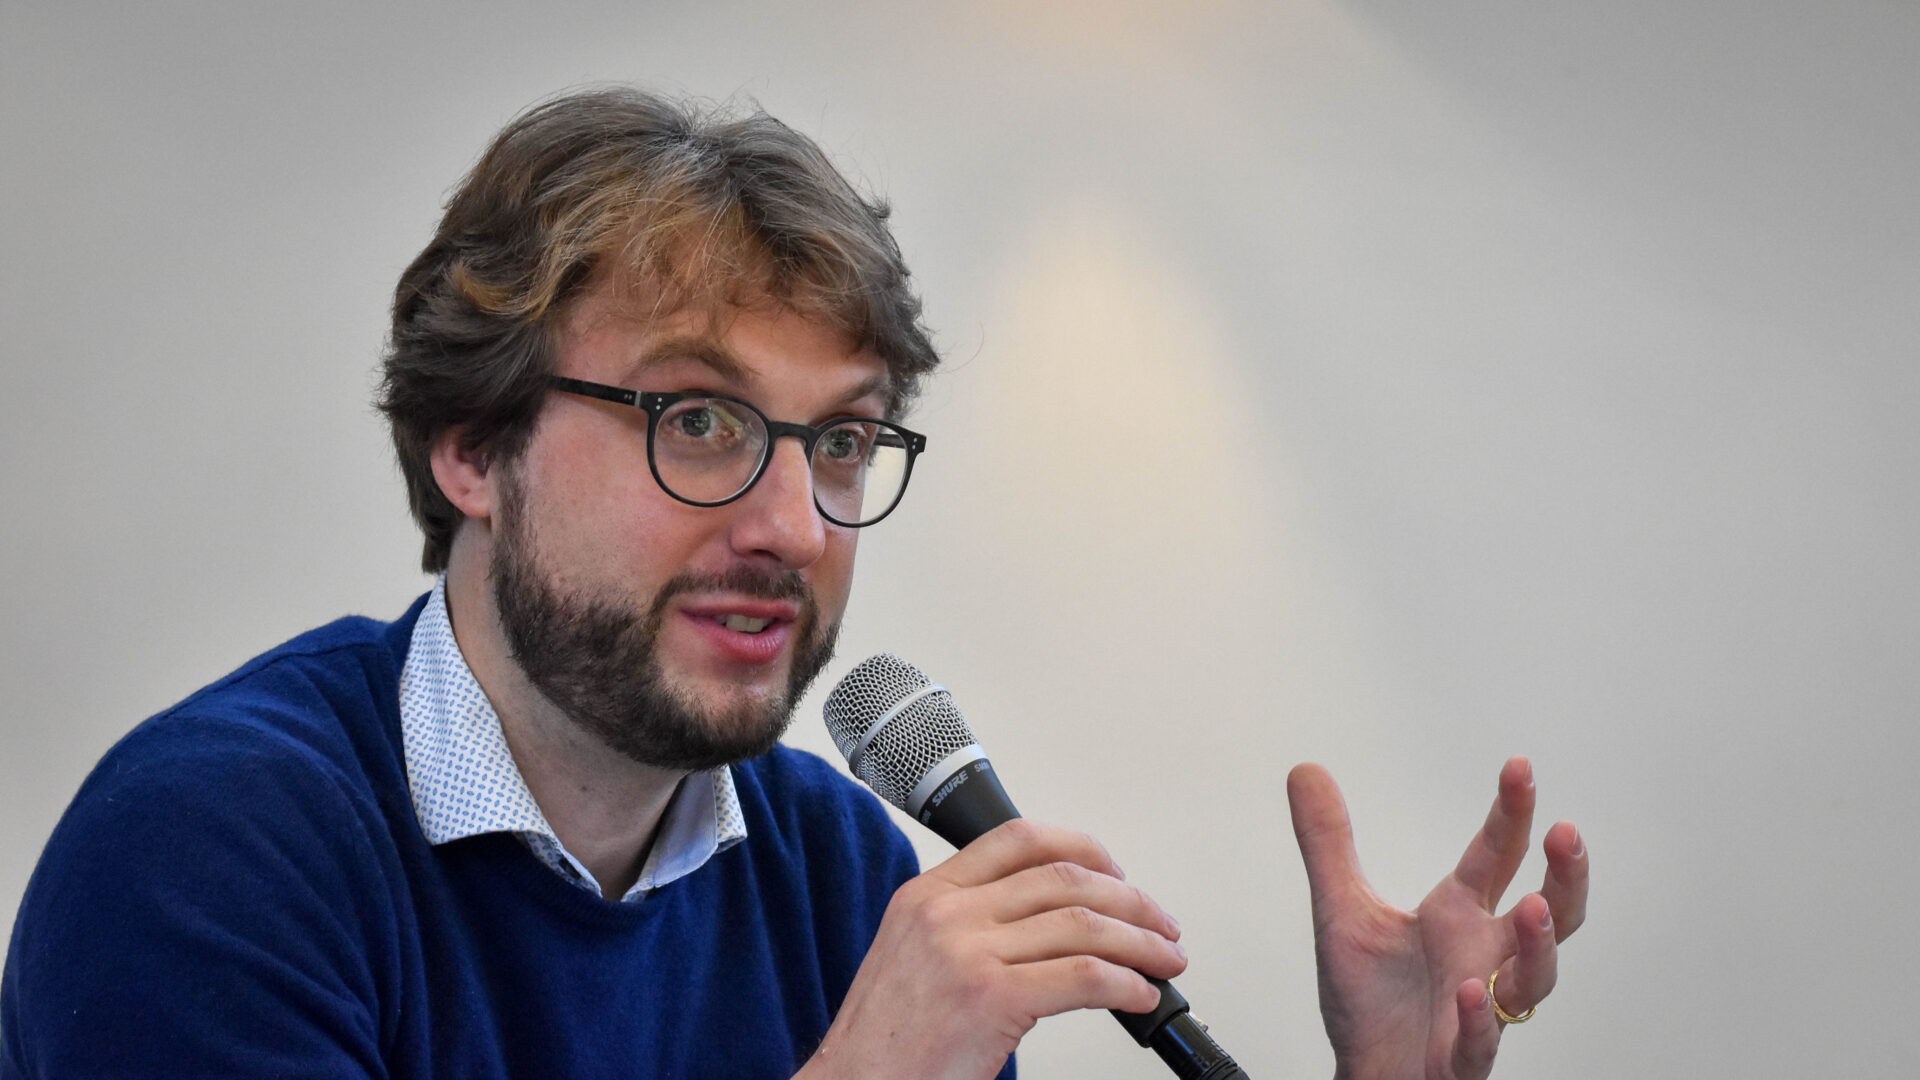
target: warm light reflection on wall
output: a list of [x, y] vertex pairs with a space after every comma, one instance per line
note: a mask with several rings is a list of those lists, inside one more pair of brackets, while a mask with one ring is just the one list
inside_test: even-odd
[[1192, 285], [1172, 272], [1132, 223], [1138, 218], [1114, 207], [1081, 201], [1039, 216], [998, 273], [987, 322], [991, 329], [976, 373], [985, 383], [976, 437], [978, 481], [995, 485], [1009, 512], [999, 520], [1019, 528], [1024, 540], [1007, 548], [1044, 562], [1052, 574], [1107, 576], [1159, 561], [1189, 565], [1201, 581], [1245, 567], [1258, 550], [1263, 452], [1258, 423], [1220, 332], [1220, 315]]

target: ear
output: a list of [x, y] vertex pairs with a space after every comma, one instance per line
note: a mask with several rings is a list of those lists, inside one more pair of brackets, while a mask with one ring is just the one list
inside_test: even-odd
[[452, 429], [442, 433], [430, 451], [430, 465], [437, 484], [444, 495], [466, 518], [490, 523], [495, 500], [494, 477], [488, 450], [465, 446], [464, 430]]

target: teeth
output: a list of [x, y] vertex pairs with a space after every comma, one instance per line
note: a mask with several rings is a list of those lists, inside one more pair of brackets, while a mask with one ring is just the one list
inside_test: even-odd
[[734, 614], [723, 617], [720, 621], [727, 629], [738, 632], [753, 633], [758, 633], [764, 630], [772, 620], [765, 618], [753, 618], [742, 615]]

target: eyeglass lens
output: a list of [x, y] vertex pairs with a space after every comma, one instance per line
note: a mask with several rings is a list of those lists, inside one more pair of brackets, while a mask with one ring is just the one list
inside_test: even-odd
[[[699, 503], [718, 503], [738, 495], [751, 482], [768, 454], [768, 432], [760, 415], [739, 403], [719, 398], [689, 398], [673, 403], [656, 419], [653, 440], [654, 464], [662, 484], [677, 497]], [[811, 465], [815, 500], [829, 518], [849, 526], [868, 523], [888, 513], [906, 483], [909, 456], [905, 437], [890, 425], [870, 420], [846, 420], [821, 430], [812, 448]]]

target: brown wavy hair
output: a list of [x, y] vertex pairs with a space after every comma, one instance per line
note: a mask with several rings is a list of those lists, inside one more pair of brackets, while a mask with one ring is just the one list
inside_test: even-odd
[[833, 327], [885, 360], [891, 375], [890, 413], [899, 415], [918, 393], [920, 378], [939, 363], [881, 199], [863, 196], [838, 172], [814, 142], [761, 111], [739, 113], [620, 86], [569, 93], [531, 107], [503, 129], [453, 194], [432, 241], [403, 273], [396, 290], [378, 405], [389, 420], [413, 515], [424, 534], [423, 569], [444, 571], [461, 514], [440, 491], [430, 468], [430, 449], [446, 431], [459, 428], [464, 445], [502, 462], [520, 454], [533, 430], [562, 329], [576, 301], [602, 273], [656, 288], [662, 311], [768, 299]]

